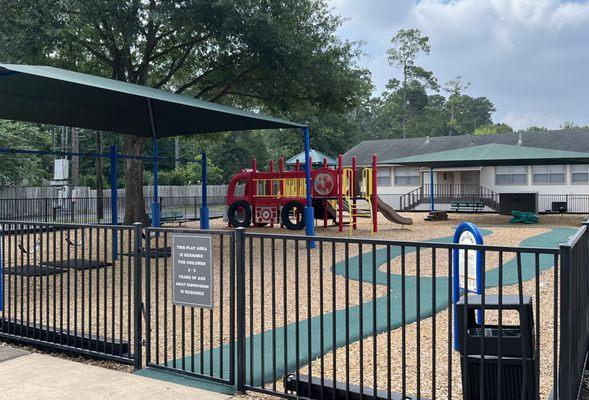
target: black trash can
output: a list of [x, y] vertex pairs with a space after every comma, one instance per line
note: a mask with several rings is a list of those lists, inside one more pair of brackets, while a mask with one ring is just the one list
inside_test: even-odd
[[[507, 320], [507, 315], [515, 311], [519, 317], [519, 325], [508, 325], [503, 323], [500, 331], [498, 325], [485, 324], [484, 329], [476, 317], [482, 309], [482, 295], [469, 295], [466, 304], [464, 296], [457, 302], [456, 315], [458, 323], [459, 349], [461, 360], [462, 386], [465, 400], [477, 400], [481, 398], [481, 387], [484, 381], [484, 399], [489, 400], [499, 400], [498, 393], [499, 354], [501, 354], [501, 400], [533, 400], [537, 398], [536, 369], [537, 356], [535, 349], [535, 341], [533, 327], [533, 312], [531, 298], [525, 295], [521, 304], [518, 296], [502, 296], [503, 321]], [[499, 307], [499, 297], [495, 295], [486, 295], [485, 302], [486, 321], [491, 321], [491, 312], [496, 314]]]

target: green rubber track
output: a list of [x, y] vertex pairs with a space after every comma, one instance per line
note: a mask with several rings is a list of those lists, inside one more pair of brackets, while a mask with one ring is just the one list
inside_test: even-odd
[[[257, 386], [280, 379], [288, 372], [295, 371], [324, 354], [367, 337], [400, 327], [403, 323], [402, 306], [402, 290], [403, 280], [400, 274], [391, 274], [389, 278], [391, 287], [390, 304], [390, 327], [387, 320], [388, 296], [382, 296], [362, 304], [290, 324], [285, 327], [267, 330], [246, 339], [246, 380], [248, 385]], [[413, 323], [418, 319], [424, 319], [447, 308], [451, 301], [448, 275], [443, 275], [437, 278], [408, 276], [404, 278], [405, 289], [405, 324]], [[387, 262], [387, 248], [381, 248], [373, 255], [371, 251], [349, 258], [347, 267], [349, 279], [387, 286], [387, 274], [377, 268]], [[209, 351], [194, 355], [195, 373], [200, 373], [201, 357], [204, 365], [203, 373], [229, 380], [229, 345], [223, 345], [224, 376], [220, 376], [220, 346], [212, 350], [213, 364], [210, 363], [211, 355]], [[569, 228], [555, 228], [550, 231], [527, 239], [520, 243], [520, 247], [537, 247], [554, 248], [574, 234], [577, 229]], [[503, 285], [508, 286], [517, 283], [517, 260], [513, 258], [503, 264]], [[535, 255], [523, 254], [521, 259], [523, 281], [535, 278]], [[498, 286], [499, 270], [495, 268], [486, 272], [486, 288]], [[553, 267], [554, 255], [541, 255], [539, 259], [540, 273]], [[334, 273], [346, 277], [346, 263], [343, 261], [335, 264]], [[402, 250], [397, 246], [390, 246], [390, 260], [400, 256]], [[166, 366], [180, 368], [182, 359], [168, 361]], [[452, 242], [452, 237], [442, 237], [430, 242], [447, 243]], [[446, 262], [436, 273], [448, 274], [448, 267]], [[192, 356], [184, 359], [187, 370], [192, 364]], [[406, 247], [405, 255], [416, 251], [414, 247]], [[485, 229], [480, 231], [485, 236], [493, 232]], [[299, 341], [297, 363], [296, 337]], [[417, 289], [420, 293], [418, 313]], [[277, 351], [273, 352], [274, 340]], [[252, 348], [254, 357], [251, 361]]]

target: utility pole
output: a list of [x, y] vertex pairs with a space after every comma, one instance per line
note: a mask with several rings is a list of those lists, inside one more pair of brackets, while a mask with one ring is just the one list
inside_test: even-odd
[[[72, 181], [72, 186], [76, 188], [79, 184], [79, 156], [72, 156], [72, 175], [71, 173]], [[79, 139], [78, 130], [75, 128], [71, 128], [71, 147], [73, 153], [79, 153]]]
[[180, 137], [178, 136], [176, 137], [175, 138], [175, 159], [176, 159], [175, 163], [175, 167], [177, 170], [180, 166], [179, 157], [180, 159]]

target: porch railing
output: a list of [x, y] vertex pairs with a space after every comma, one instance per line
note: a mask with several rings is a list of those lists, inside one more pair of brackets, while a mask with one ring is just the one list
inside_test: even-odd
[[[475, 184], [433, 184], [433, 199], [435, 203], [442, 204], [450, 204], [457, 201], [470, 202], [481, 202], [494, 211], [498, 211], [499, 201], [499, 194], [483, 186]], [[431, 192], [432, 186], [429, 184], [425, 184], [420, 187], [400, 197], [400, 205], [402, 210], [411, 210], [422, 204], [431, 204], [432, 199]]]

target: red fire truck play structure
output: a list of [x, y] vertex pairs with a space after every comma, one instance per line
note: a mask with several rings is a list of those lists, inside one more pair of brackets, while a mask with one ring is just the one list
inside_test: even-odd
[[[284, 158], [278, 161], [278, 171], [274, 171], [274, 162], [270, 161], [268, 171], [258, 171], [255, 158], [252, 162], [252, 169], [242, 171], [233, 176], [228, 186], [227, 203], [227, 218], [230, 225], [236, 227], [258, 226], [279, 224], [290, 230], [297, 230], [305, 228], [304, 209], [306, 204], [305, 173], [298, 162], [294, 170], [286, 171], [284, 167]], [[372, 168], [358, 168], [355, 157], [351, 168], [343, 168], [342, 155], [339, 155], [337, 168], [327, 167], [327, 160], [323, 160], [323, 165], [317, 169], [312, 169], [312, 200], [316, 219], [323, 220], [323, 226], [327, 228], [328, 220], [332, 219], [339, 226], [339, 230], [343, 231], [345, 210], [350, 230], [356, 229], [358, 216], [365, 216], [371, 219], [372, 232], [376, 232], [378, 227], [377, 216], [380, 201], [377, 195], [377, 156], [373, 155]]]

